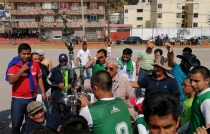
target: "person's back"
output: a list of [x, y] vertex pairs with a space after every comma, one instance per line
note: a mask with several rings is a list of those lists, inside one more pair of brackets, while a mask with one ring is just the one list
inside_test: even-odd
[[[92, 117], [93, 126], [92, 127], [94, 133], [99, 133], [97, 134], [105, 133], [109, 134], [116, 133], [120, 133], [122, 132], [127, 133], [131, 133], [131, 126], [130, 115], [128, 111], [128, 109], [125, 103], [122, 99], [118, 98], [110, 100], [100, 100], [93, 104], [88, 106], [89, 109]], [[108, 120], [106, 119], [109, 118]]]

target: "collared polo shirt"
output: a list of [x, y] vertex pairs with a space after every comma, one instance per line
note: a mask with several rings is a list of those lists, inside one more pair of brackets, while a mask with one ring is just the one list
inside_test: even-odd
[[142, 80], [138, 82], [138, 85], [142, 88], [146, 88], [145, 95], [146, 96], [150, 94], [150, 93], [161, 92], [165, 92], [170, 94], [174, 96], [180, 95], [180, 93], [177, 81], [173, 78], [167, 76], [165, 77], [161, 80], [157, 80], [155, 76], [154, 75], [153, 73], [152, 75], [148, 75], [143, 78], [145, 79], [142, 79]]
[[154, 51], [150, 53], [149, 53], [145, 50], [143, 51], [141, 51], [138, 56], [139, 59], [140, 57], [140, 66], [142, 69], [150, 71], [151, 70], [154, 68], [151, 64], [152, 62], [153, 64], [155, 59], [154, 55]]

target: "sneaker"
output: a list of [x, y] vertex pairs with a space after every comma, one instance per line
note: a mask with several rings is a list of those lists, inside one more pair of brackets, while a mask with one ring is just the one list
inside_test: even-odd
[[2, 129], [4, 127], [2, 123], [0, 123], [0, 129]]

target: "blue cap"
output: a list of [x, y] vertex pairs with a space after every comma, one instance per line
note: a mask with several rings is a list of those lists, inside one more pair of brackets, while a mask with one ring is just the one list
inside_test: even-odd
[[65, 60], [68, 61], [68, 58], [66, 54], [63, 53], [59, 55], [59, 61]]

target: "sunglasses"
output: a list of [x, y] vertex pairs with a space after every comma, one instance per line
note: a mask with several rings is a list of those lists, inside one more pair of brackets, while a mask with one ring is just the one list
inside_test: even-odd
[[39, 110], [33, 114], [30, 115], [34, 116], [38, 115], [38, 114], [43, 112], [45, 110], [41, 109]]
[[109, 67], [105, 67], [106, 71], [107, 70], [113, 71], [113, 68]]
[[67, 60], [60, 60], [60, 62], [67, 62]]

